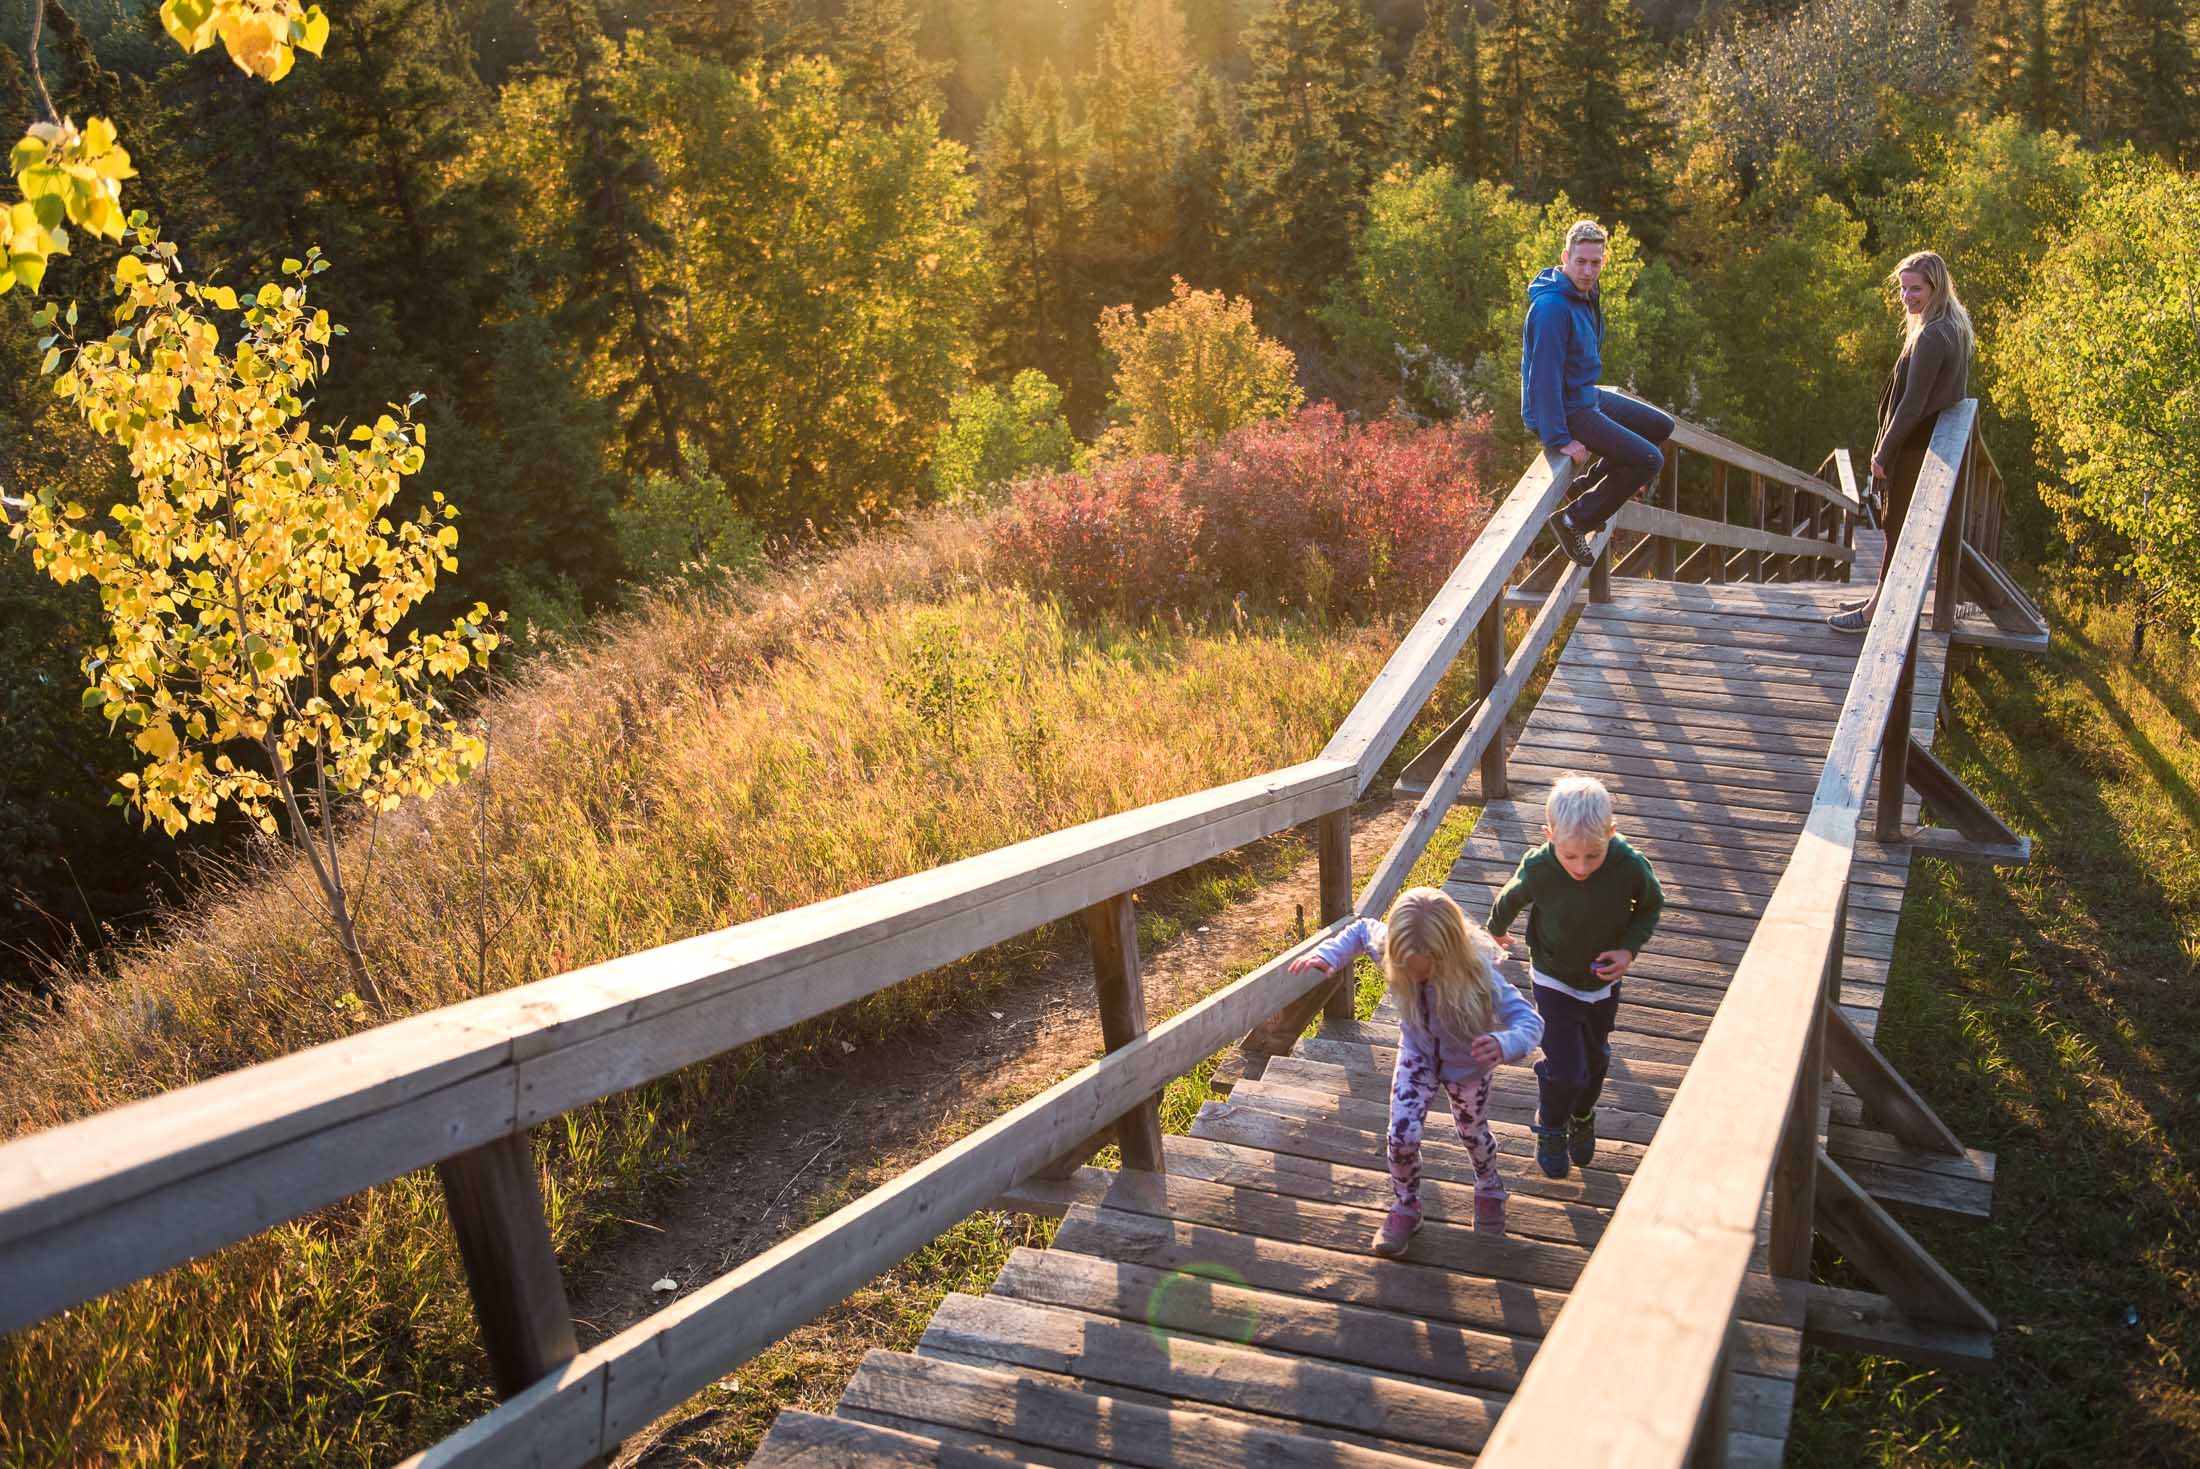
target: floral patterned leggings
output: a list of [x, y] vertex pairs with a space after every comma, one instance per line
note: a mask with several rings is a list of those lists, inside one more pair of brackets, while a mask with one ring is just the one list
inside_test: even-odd
[[1491, 1079], [1489, 1073], [1468, 1081], [1440, 1081], [1434, 1063], [1406, 1046], [1401, 1048], [1394, 1073], [1387, 1150], [1396, 1206], [1420, 1214], [1421, 1142], [1428, 1108], [1437, 1085], [1442, 1085], [1450, 1100], [1458, 1136], [1468, 1150], [1476, 1176], [1476, 1194], [1503, 1199], [1509, 1195], [1497, 1168], [1497, 1148], [1486, 1118]]

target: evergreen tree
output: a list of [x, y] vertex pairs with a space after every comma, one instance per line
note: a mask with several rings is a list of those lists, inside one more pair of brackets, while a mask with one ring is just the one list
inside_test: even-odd
[[1654, 239], [1666, 211], [1654, 161], [1662, 130], [1652, 106], [1652, 61], [1628, 0], [1561, 0], [1554, 61], [1537, 90], [1554, 104], [1547, 159], [1552, 180], [1591, 214], [1605, 221], [1625, 217], [1639, 233]]
[[1238, 165], [1248, 207], [1242, 254], [1248, 278], [1289, 309], [1302, 312], [1317, 301], [1346, 264], [1364, 190], [1378, 157], [1381, 87], [1376, 44], [1358, 0], [1276, 0], [1245, 32], [1253, 72], [1242, 93], [1246, 140]]
[[1238, 0], [1184, 0], [1185, 43], [1190, 65], [1221, 69], [1236, 53], [1241, 19]]
[[903, 0], [850, 0], [835, 31], [833, 54], [841, 69], [845, 95], [868, 115], [892, 124], [923, 111], [937, 117], [944, 105], [943, 79], [953, 70], [951, 63], [928, 61], [916, 49], [918, 18], [910, 14]]
[[1112, 17], [1102, 32], [1095, 71], [1086, 79], [1088, 151], [1084, 173], [1090, 208], [1086, 265], [1102, 294], [1112, 301], [1137, 293], [1161, 267], [1160, 257], [1173, 235], [1170, 167], [1179, 111], [1177, 84], [1183, 73], [1183, 20], [1174, 0], [1116, 0]]
[[[797, 23], [789, 0], [649, 0], [638, 7], [635, 21], [663, 31], [684, 49], [734, 67], [758, 58], [775, 61], [792, 52], [818, 49], [822, 41], [814, 25]], [[599, 10], [609, 18], [608, 6]]]
[[568, 182], [578, 208], [573, 276], [559, 314], [561, 327], [588, 351], [607, 358], [617, 369], [611, 396], [620, 410], [629, 465], [677, 473], [683, 462], [680, 444], [690, 397], [685, 348], [675, 314], [679, 294], [670, 279], [671, 236], [649, 212], [646, 202], [658, 183], [658, 170], [636, 139], [641, 123], [618, 106], [608, 91], [602, 32], [583, 0], [539, 0], [537, 16], [549, 69], [565, 86], [573, 148]]
[[1491, 121], [1491, 143], [1498, 176], [1526, 196], [1541, 197], [1547, 174], [1543, 155], [1548, 133], [1548, 101], [1542, 88], [1550, 72], [1551, 39], [1544, 0], [1496, 0], [1496, 12], [1489, 40], [1487, 114]]
[[1072, 258], [1081, 236], [1087, 203], [1081, 172], [1083, 139], [1071, 120], [1066, 95], [1051, 65], [1043, 66], [1031, 87], [1012, 71], [1002, 97], [988, 117], [978, 148], [984, 177], [983, 218], [1001, 284], [995, 301], [997, 357], [1004, 367], [1036, 366], [1073, 390], [1097, 384], [1091, 350], [1083, 350], [1093, 330]]
[[2055, 61], [2055, 90], [2061, 119], [2070, 129], [2091, 142], [2100, 142], [2117, 125], [2106, 55], [2109, 33], [2106, 11], [2110, 0], [2062, 0], [2062, 9], [2055, 19], [2052, 36]]
[[2022, 118], [2035, 130], [2050, 126], [2053, 103], [2053, 68], [2047, 0], [1982, 0], [1974, 19], [1976, 60], [1972, 91], [1988, 113], [2010, 113]]
[[2191, 33], [2190, 0], [2121, 0], [2110, 71], [2118, 98], [2119, 132], [2177, 165], [2193, 160], [2200, 137], [2200, 68], [2196, 68]]
[[1455, 35], [1451, 18], [1456, 0], [1424, 0], [1424, 22], [1408, 57], [1403, 92], [1400, 149], [1406, 159], [1418, 165], [1446, 164], [1462, 179], [1471, 180], [1485, 176], [1490, 164], [1482, 101], [1479, 25], [1471, 2], [1459, 7], [1466, 13], [1463, 33]]
[[1200, 287], [1209, 288], [1237, 284], [1231, 268], [1236, 213], [1231, 160], [1238, 147], [1236, 98], [1230, 85], [1209, 70], [1196, 73], [1183, 110], [1170, 177], [1170, 215], [1173, 231], [1167, 255], [1177, 273]]

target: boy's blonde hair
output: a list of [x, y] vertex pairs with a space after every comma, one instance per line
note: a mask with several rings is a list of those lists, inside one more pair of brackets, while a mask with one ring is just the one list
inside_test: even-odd
[[1614, 822], [1612, 802], [1608, 790], [1593, 777], [1575, 775], [1563, 777], [1554, 784], [1546, 799], [1546, 823], [1553, 841], [1571, 838], [1601, 839], [1611, 834]]
[[[1403, 1020], [1447, 1035], [1473, 1037], [1489, 1033], [1496, 1026], [1498, 947], [1486, 930], [1468, 920], [1458, 904], [1438, 888], [1416, 887], [1399, 894], [1388, 914], [1384, 962], [1389, 985]], [[1427, 985], [1415, 984], [1403, 975], [1403, 960], [1425, 954], [1431, 961]]]

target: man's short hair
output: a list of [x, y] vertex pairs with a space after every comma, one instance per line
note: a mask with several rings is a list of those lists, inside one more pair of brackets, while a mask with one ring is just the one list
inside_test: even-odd
[[1568, 254], [1575, 245], [1583, 243], [1605, 244], [1609, 238], [1607, 232], [1597, 221], [1582, 219], [1574, 223], [1567, 232], [1564, 249]]
[[1554, 841], [1572, 838], [1599, 840], [1610, 834], [1613, 824], [1612, 800], [1607, 790], [1596, 778], [1576, 775], [1562, 778], [1553, 785], [1546, 800], [1546, 821]]

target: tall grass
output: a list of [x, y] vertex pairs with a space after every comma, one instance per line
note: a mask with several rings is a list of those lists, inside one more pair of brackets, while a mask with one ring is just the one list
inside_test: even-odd
[[[1331, 630], [1306, 623], [1079, 623], [988, 574], [985, 526], [936, 518], [743, 591], [663, 600], [494, 698], [484, 710], [493, 752], [488, 772], [380, 829], [364, 924], [371, 960], [397, 1010], [440, 1005], [840, 893], [1128, 807], [1269, 769], [1315, 754], [1394, 644], [1390, 629]], [[428, 1174], [404, 1178], [0, 1341], [0, 1459], [9, 1464], [297, 1462], [365, 1465], [418, 1447], [487, 1407], [490, 1392], [439, 1194]], [[52, 1012], [18, 1015], [0, 1049], [0, 1112], [22, 1133], [333, 1038], [373, 1023], [305, 903], [306, 881], [279, 857], [217, 883], [161, 939], [62, 980]], [[560, 1257], [572, 1269], [644, 1192], [678, 1172], [695, 1118], [739, 1103], [760, 1060], [755, 1049], [571, 1115], [535, 1136]], [[784, 1050], [893, 1029], [941, 1007], [974, 1002], [1018, 960], [1014, 945], [917, 980], [775, 1044]]]

